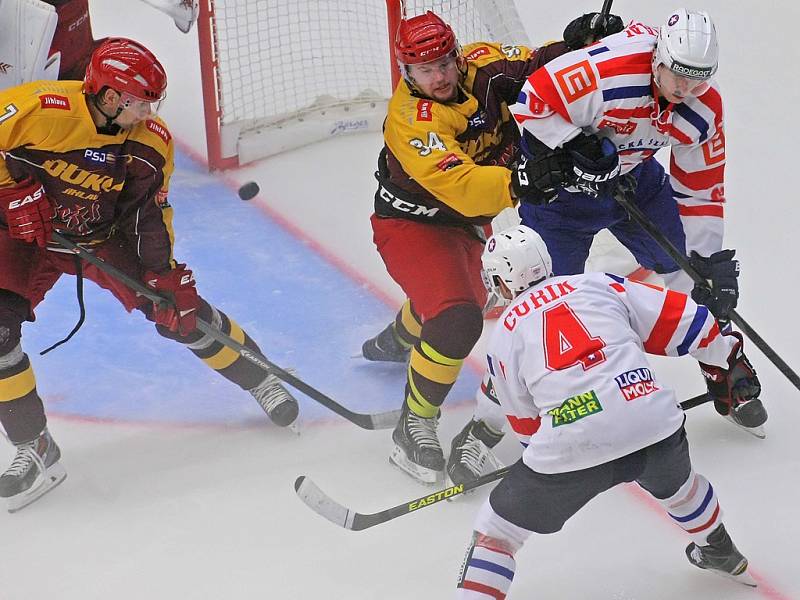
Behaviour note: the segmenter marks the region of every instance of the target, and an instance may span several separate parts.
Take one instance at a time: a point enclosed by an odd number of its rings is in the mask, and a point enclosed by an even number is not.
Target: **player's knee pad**
[[[443,355],[455,359],[462,359],[466,358],[480,337],[483,326],[483,319],[481,307],[472,303],[464,303],[449,307],[424,323],[421,330],[421,338]]]
[[[29,313],[29,302],[17,294],[4,290],[0,290],[0,357],[10,352],[19,345],[21,338],[21,324],[27,317]]]
[[[707,544],[707,537],[722,521],[722,512],[716,494],[712,485],[703,475],[696,473],[692,470],[683,485],[671,497],[664,499],[657,499],[675,522],[689,534],[695,543],[702,546]]]

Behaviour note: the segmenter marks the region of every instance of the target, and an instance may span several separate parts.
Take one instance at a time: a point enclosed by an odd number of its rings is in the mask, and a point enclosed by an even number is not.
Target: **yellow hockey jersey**
[[[30,176],[42,183],[55,209],[54,227],[68,237],[82,244],[99,243],[117,232],[125,236],[138,253],[144,269],[161,271],[171,266],[173,241],[172,210],[167,201],[168,184],[173,168],[174,149],[171,136],[165,124],[158,118],[147,119],[128,130],[120,130],[115,134],[98,133],[87,106],[80,81],[36,81],[3,91],[0,98],[0,187],[10,186]]]
[[[484,42],[464,46],[463,51],[467,66],[457,101],[442,103],[417,96],[404,81],[398,85],[389,103],[384,129],[385,148],[381,154],[377,176],[380,185],[375,197],[375,211],[379,216],[404,218],[426,222],[449,224],[486,224],[504,208],[513,206],[509,188],[511,173],[508,168],[517,150],[520,133],[507,106],[515,103],[528,75],[549,60],[566,52],[564,43],[555,43],[535,49]]]

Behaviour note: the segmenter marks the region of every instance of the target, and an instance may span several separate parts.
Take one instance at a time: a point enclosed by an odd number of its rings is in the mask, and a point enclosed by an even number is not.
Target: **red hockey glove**
[[[192,271],[187,269],[185,264],[177,264],[175,268],[167,272],[160,274],[148,271],[144,276],[144,280],[147,285],[171,301],[173,306],[154,305],[154,318],[156,323],[166,327],[172,332],[178,332],[184,337],[196,329],[196,312],[199,306],[199,297],[196,290]]]
[[[52,221],[55,213],[42,184],[29,177],[13,187],[0,189],[0,202],[8,228],[10,237],[28,242],[35,242],[41,247],[45,247],[49,240],[53,228]]]
[[[700,363],[701,370],[706,380],[708,392],[714,399],[731,407],[758,397],[761,390],[761,386],[753,367],[742,351],[743,339],[739,332],[727,334],[736,337],[738,341],[731,352],[728,361],[728,369],[716,366]]]

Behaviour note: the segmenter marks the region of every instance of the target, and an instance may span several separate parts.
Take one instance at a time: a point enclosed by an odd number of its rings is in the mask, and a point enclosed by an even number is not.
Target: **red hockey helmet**
[[[425,14],[401,20],[395,40],[395,52],[398,62],[404,65],[411,65],[429,62],[445,56],[458,49],[456,37],[451,27],[438,16],[428,10]]]
[[[96,95],[105,87],[109,87],[121,93],[146,102],[157,102],[165,97],[167,81],[165,70],[154,54],[138,42],[124,38],[107,38],[92,54],[84,79],[84,91],[89,94]]]

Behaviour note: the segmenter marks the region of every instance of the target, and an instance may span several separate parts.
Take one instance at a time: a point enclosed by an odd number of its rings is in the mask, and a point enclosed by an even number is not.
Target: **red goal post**
[[[454,27],[461,44],[482,40],[516,44],[530,44],[512,0],[384,0],[353,0],[347,3],[324,0],[201,0],[198,28],[209,169],[226,169],[344,134],[380,130],[391,91],[399,79],[392,43],[400,18],[433,10]]]

